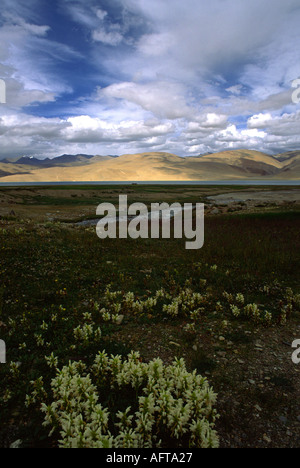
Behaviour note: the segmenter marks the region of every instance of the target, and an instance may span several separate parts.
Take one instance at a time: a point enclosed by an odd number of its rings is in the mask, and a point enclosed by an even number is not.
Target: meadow
[[[96,236],[95,227],[82,226],[75,223],[94,217],[97,205],[103,201],[116,202],[119,194],[128,193],[129,201],[206,202],[205,196],[248,189],[244,187],[131,186],[115,187],[4,188],[0,189],[0,337],[7,346],[7,364],[0,364],[0,446],[45,447],[93,446],[102,447],[300,447],[300,369],[292,361],[292,342],[300,337],[300,289],[299,285],[300,227],[300,207],[296,204],[264,204],[250,208],[242,204],[217,209],[207,203],[204,247],[196,251],[185,250],[185,239],[153,240],[111,239],[101,240]],[[274,200],[281,187],[274,187]]]

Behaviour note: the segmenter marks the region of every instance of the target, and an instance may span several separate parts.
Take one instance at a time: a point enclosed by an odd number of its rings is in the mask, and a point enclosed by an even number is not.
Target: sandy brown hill
[[[287,161],[283,162],[283,167],[279,174],[281,180],[282,179],[288,180],[290,179],[294,180],[296,179],[300,180],[300,151],[299,154],[294,156]]]
[[[276,157],[279,161],[284,162],[288,162],[300,156],[300,151],[291,151],[289,152],[283,153],[276,155]]]
[[[221,160],[227,164],[242,165],[244,161],[249,160],[257,162],[276,167],[280,167],[280,162],[274,157],[261,152],[250,150],[231,150],[225,151],[213,154],[203,156],[203,159],[212,161]]]
[[[273,157],[261,152],[246,150],[231,150],[204,156],[200,159],[203,162],[226,165],[233,169],[240,169],[244,176],[249,177],[257,175],[258,177],[265,176],[269,176],[275,174],[282,166],[280,161]]]
[[[0,164],[0,170],[14,174],[1,176],[1,182],[52,182],[58,181],[62,182],[75,181],[172,181],[205,180],[282,179],[299,179],[300,152],[296,152],[288,157],[282,155],[282,160],[257,151],[240,150],[236,151],[228,151],[196,157],[180,157],[170,153],[154,152],[131,154],[126,154],[116,158],[95,157],[88,160],[86,164],[77,166],[41,168],[10,164]]]
[[[0,160],[0,171],[8,173],[12,175],[17,174],[26,173],[30,174],[32,170],[39,170],[38,166],[27,166],[15,163],[2,163]]]

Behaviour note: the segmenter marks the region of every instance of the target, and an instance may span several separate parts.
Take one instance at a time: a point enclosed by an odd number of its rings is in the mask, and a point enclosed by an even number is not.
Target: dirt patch
[[[292,189],[294,190],[271,191],[246,191],[240,192],[228,193],[206,197],[212,201],[216,204],[228,204],[240,202],[249,203],[249,202],[256,203],[258,202],[271,203],[293,202],[300,203],[300,189]]]

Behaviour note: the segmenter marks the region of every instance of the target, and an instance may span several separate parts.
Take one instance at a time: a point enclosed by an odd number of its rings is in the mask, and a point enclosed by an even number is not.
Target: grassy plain
[[[0,188],[0,338],[6,341],[8,363],[0,366],[0,446],[5,447],[20,439],[25,447],[56,447],[57,436],[48,437],[49,429],[44,427],[39,405],[50,391],[50,382],[56,373],[44,359],[52,353],[57,357],[59,369],[70,361],[91,362],[99,350],[125,356],[132,350],[139,351],[142,359],[146,362],[159,357],[168,365],[176,358],[184,358],[188,369],[206,376],[218,395],[217,409],[220,416],[216,424],[221,447],[300,447],[300,369],[292,361],[292,342],[300,337],[299,306],[300,206],[294,202],[276,203],[276,194],[287,187],[274,187],[152,186],[131,185],[127,186],[34,187]],[[78,226],[76,222],[95,217],[97,204],[106,201],[117,203],[119,194],[128,194],[129,202],[205,202],[207,206],[205,221],[205,246],[199,251],[185,250],[185,240],[124,240],[99,240],[93,227]],[[237,203],[220,207],[206,201],[206,196],[237,191],[273,190],[275,195],[272,203],[255,204]],[[201,294],[203,299],[196,316],[182,306],[177,314],[170,314],[164,306],[188,292]],[[74,342],[74,328],[90,323],[102,329],[101,339],[80,343]],[[125,302],[126,293],[132,292],[138,304],[154,296],[162,287],[168,297],[150,307],[139,311]],[[116,323],[104,319],[100,312],[102,307],[112,312],[114,303],[120,305],[121,319]],[[32,404],[25,405],[26,395],[32,395],[42,375],[43,382],[41,393]],[[259,315],[244,310],[247,304],[257,304]],[[109,300],[108,286],[111,292],[117,292],[114,302]]]

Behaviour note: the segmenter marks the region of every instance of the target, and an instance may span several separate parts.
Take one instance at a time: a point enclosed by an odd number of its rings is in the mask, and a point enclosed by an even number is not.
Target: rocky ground
[[[115,340],[126,341],[150,360],[159,356],[167,363],[171,363],[175,356],[184,357],[190,368],[197,367],[208,379],[218,394],[218,411],[221,417],[216,424],[220,438],[220,446],[226,448],[291,448],[300,446],[300,400],[298,391],[300,384],[300,365],[295,365],[292,361],[292,344],[295,339],[300,339],[300,323],[295,321],[282,328],[274,327],[268,329],[256,330],[244,324],[237,327],[228,324],[227,328],[221,330],[218,320],[210,324],[211,332],[205,331],[201,334],[182,339],[185,335],[179,327],[163,326],[144,326],[137,330],[134,326],[124,326],[122,331],[115,335]]]

